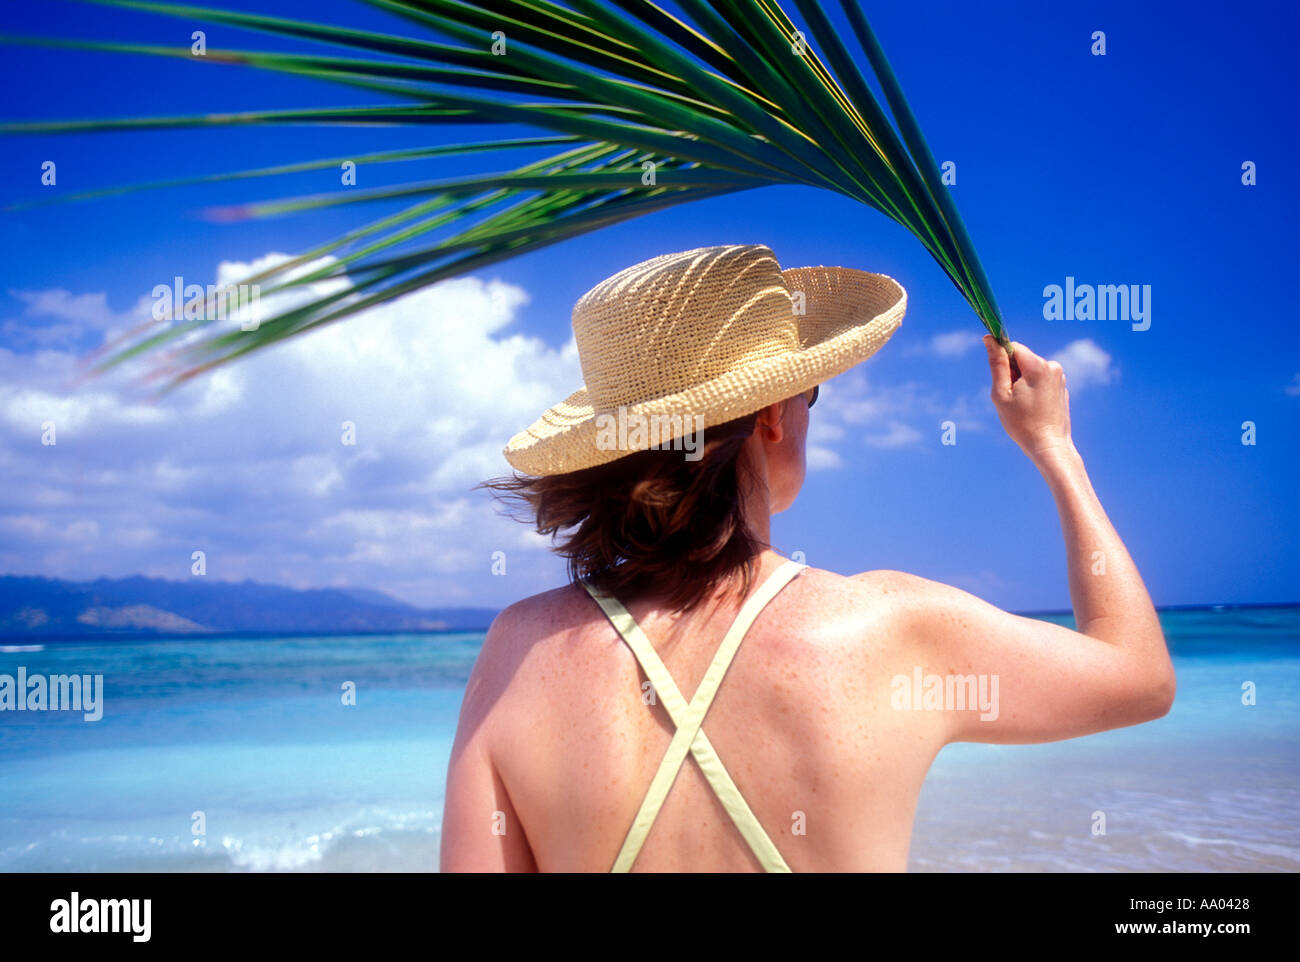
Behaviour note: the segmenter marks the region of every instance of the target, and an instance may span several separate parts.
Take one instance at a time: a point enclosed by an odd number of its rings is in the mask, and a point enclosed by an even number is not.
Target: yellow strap
[[[740,793],[700,726],[745,634],[765,605],[806,566],[788,560],[745,602],[714,657],[688,707],[654,647],[621,603],[584,582],[584,587],[603,610],[634,653],[669,714],[678,727],[621,848],[612,872],[628,872],[633,864],[689,750],[723,806],[765,870],[771,872],[791,871]]]

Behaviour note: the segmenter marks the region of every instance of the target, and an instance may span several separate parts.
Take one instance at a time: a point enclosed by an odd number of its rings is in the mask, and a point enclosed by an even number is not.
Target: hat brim
[[[798,394],[849,369],[876,353],[900,326],[906,307],[906,292],[892,277],[850,268],[818,266],[782,270],[788,289],[805,293],[805,313],[798,318],[800,348],[741,367],[684,390],[625,407],[625,417],[660,418],[659,425],[678,424],[678,429],[657,431],[659,445],[690,433],[698,425],[717,426]],[[542,414],[530,427],[512,437],[502,453],[518,472],[532,476],[548,476],[598,466],[650,447],[651,437],[632,435],[623,447],[598,444],[598,412],[593,407],[583,387]]]

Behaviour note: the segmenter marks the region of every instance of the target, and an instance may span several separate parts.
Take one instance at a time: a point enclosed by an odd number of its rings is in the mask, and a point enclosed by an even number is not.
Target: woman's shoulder
[[[907,572],[890,569],[874,569],[846,575],[824,569],[810,568],[801,575],[805,595],[837,599],[854,609],[868,608],[878,611],[900,607],[915,611],[916,604],[943,592],[948,586]]]
[[[581,609],[585,600],[589,597],[579,584],[569,583],[528,596],[511,603],[498,614],[497,619],[508,625],[531,622],[541,617],[553,618],[558,615],[575,613]]]
[[[500,611],[489,627],[485,646],[513,647],[523,643],[534,643],[541,639],[571,630],[591,620],[591,613],[587,608],[587,594],[578,584],[568,584],[528,596],[512,603]]]
[[[567,585],[523,598],[502,609],[490,624],[474,666],[469,690],[495,703],[518,678],[520,669],[534,657],[538,648],[558,635],[570,634],[584,616],[581,612],[578,592],[585,594],[579,586]]]

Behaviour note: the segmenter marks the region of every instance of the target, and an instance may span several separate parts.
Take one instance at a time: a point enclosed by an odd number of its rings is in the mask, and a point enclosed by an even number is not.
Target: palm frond
[[[238,205],[208,212],[219,219],[259,218],[374,202],[413,203],[240,282],[265,286],[264,296],[298,290],[307,300],[260,322],[254,330],[230,329],[205,298],[170,318],[146,321],[93,353],[94,374],[146,356],[157,364],[145,380],[167,379],[163,392],[228,362],[451,277],[682,203],[775,184],[799,184],[832,190],[878,210],[911,232],[934,258],[998,342],[1011,349],[988,279],[894,72],[856,0],[839,0],[860,54],[856,58],[816,0],[795,0],[802,28],[773,0],[678,0],[683,18],[648,0],[483,0],[357,0],[399,17],[410,33],[385,33],[216,8],[138,0],[82,0],[345,49],[346,54],[216,49],[194,58],[188,48],[61,38],[0,36],[0,42],[166,57],[301,76],[385,96],[390,102],[362,106],[0,124],[7,135],[272,124],[361,125],[523,124],[550,134],[379,152],[348,158],[359,164],[428,163],[440,156],[564,144],[571,149],[506,171]],[[146,189],[338,168],[345,157],[119,187],[73,195],[69,201]],[[892,123],[861,72],[863,58],[883,92]],[[433,234],[474,216],[480,219],[434,242]],[[504,31],[506,51],[493,53],[494,31]]]

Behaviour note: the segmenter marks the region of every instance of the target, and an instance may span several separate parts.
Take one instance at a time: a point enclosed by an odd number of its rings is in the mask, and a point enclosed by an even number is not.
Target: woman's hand
[[[1021,377],[1013,382],[1009,358],[1006,352],[990,334],[983,337],[987,351],[992,377],[991,397],[1005,431],[1036,464],[1046,456],[1074,448],[1070,432],[1069,398],[1064,371],[1058,362],[1045,360],[1019,342],[1012,342]]]

